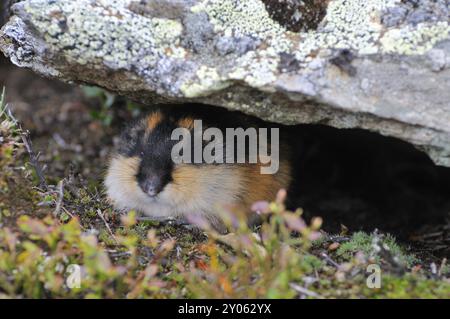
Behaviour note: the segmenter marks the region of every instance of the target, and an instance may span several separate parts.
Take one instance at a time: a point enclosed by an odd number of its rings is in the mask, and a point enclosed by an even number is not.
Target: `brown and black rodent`
[[[129,126],[122,135],[116,152],[112,157],[105,181],[108,196],[117,209],[124,210],[134,209],[156,218],[169,218],[184,217],[191,214],[199,214],[206,218],[219,230],[223,230],[222,215],[228,210],[247,211],[252,204],[258,200],[274,198],[279,189],[289,187],[291,175],[286,147],[282,146],[278,171],[274,174],[260,174],[262,162],[250,163],[236,163],[236,157],[229,163],[225,158],[222,164],[212,163],[208,164],[204,161],[176,164],[173,159],[172,150],[176,143],[171,137],[174,130],[178,128],[184,128],[191,132],[194,128],[194,120],[202,120],[203,128],[215,128],[226,134],[226,128],[255,128],[261,126],[263,122],[237,113],[198,105],[186,107],[166,106],[147,115]],[[226,148],[227,140],[217,141],[222,148]],[[223,157],[229,156],[223,151]]]
[[[200,105],[164,106],[129,125],[121,136],[117,151],[113,154],[105,181],[108,196],[118,210],[134,209],[155,218],[183,217],[189,214],[201,214],[220,229],[222,214],[234,210],[245,211],[251,216],[250,208],[253,202],[261,200],[272,200],[280,188],[288,189],[288,206],[293,209],[299,207],[304,208],[306,217],[324,216],[326,229],[336,230],[342,223],[354,229],[372,229],[376,227],[389,231],[410,231],[427,222],[444,218],[450,209],[450,170],[435,166],[431,160],[412,146],[401,141],[358,129],[341,130],[320,125],[307,125],[285,126],[265,122],[238,112],[232,112],[219,108]],[[171,151],[176,142],[170,139],[174,128],[182,127],[192,130],[194,121],[202,119],[204,127],[216,127],[225,133],[226,128],[280,128],[279,171],[274,174],[260,174],[261,163],[209,163],[175,164],[171,158]]]

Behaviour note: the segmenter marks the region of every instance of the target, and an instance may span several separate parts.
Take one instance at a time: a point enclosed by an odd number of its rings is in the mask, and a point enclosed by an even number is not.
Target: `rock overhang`
[[[144,102],[165,101],[185,102],[198,101],[240,110],[273,121],[287,124],[302,123],[321,123],[343,128],[360,127],[405,140],[428,152],[437,163],[450,166],[450,33],[448,0],[422,1],[416,6],[409,0],[311,0],[312,4],[325,9],[322,14],[292,10],[292,18],[299,20],[313,13],[312,23],[295,32],[290,21],[285,22],[272,11],[271,0],[192,0],[188,1],[172,0],[143,1],[121,0],[27,0],[14,5],[15,16],[4,26],[0,35],[0,49],[17,65],[30,68],[43,75],[69,81],[94,84]]]

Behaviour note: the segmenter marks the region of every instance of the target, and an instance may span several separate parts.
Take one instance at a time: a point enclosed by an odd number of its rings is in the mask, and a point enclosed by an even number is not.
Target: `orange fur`
[[[248,217],[252,217],[250,209],[252,204],[261,200],[273,200],[280,189],[288,189],[291,181],[291,168],[288,162],[288,146],[280,148],[280,160],[278,172],[274,175],[266,174],[261,174],[261,163],[253,164],[233,164],[205,165],[179,164],[174,167],[172,173],[172,179],[158,195],[152,198],[145,194],[139,186],[136,178],[141,161],[140,157],[127,157],[123,155],[116,154],[111,160],[105,181],[108,196],[116,208],[124,211],[134,209],[144,213],[149,216],[169,218],[197,214],[202,215],[211,221],[215,226],[219,226],[221,220],[225,219],[225,215],[231,211],[245,213]],[[141,124],[145,124],[145,134],[150,134],[162,121],[166,120],[161,112],[155,112],[148,116]],[[185,117],[176,122],[179,127],[192,129],[194,125],[194,119],[190,117]]]
[[[163,120],[163,114],[160,112],[157,112],[150,114],[147,119],[147,128],[149,131],[154,130],[159,123]]]
[[[139,187],[136,178],[140,160],[138,157],[127,158],[122,156],[117,156],[112,159],[105,182],[108,196],[116,208],[127,211],[133,209],[144,213],[149,216],[168,218],[193,214],[199,214],[208,219],[215,228],[221,232],[226,231],[223,222],[226,214],[233,212],[238,214],[243,213],[248,216],[250,222],[254,221],[255,216],[250,211],[251,206],[254,202],[262,200],[273,200],[281,188],[288,189],[290,181],[290,168],[287,163],[282,161],[278,173],[274,175],[260,175],[260,164],[228,165],[197,165],[183,164],[176,166],[172,174],[173,181],[166,186],[156,199],[149,198]]]
[[[186,128],[190,130],[194,128],[194,119],[192,118],[184,118],[178,121],[178,125],[181,127]]]
[[[290,177],[291,170],[289,164],[285,161],[281,161],[280,164],[279,171],[275,174],[271,175],[267,174],[260,174],[261,164],[248,165],[244,165],[240,170],[243,179],[246,183],[245,189],[246,191],[241,204],[243,210],[248,211],[253,203],[263,200],[274,200],[279,190],[288,188],[291,181],[291,175]]]

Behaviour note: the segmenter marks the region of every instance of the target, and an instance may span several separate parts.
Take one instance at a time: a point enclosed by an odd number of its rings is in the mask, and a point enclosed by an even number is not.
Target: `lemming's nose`
[[[160,193],[161,191],[161,180],[160,178],[156,176],[146,178],[142,183],[141,181],[140,186],[143,191],[143,192],[152,197],[154,197]]]

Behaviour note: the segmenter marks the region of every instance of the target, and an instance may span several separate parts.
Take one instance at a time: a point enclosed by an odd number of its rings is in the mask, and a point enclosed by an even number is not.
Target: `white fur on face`
[[[159,204],[157,200],[146,195],[141,189],[138,184],[136,177],[141,160],[137,157],[132,157],[128,158],[119,155],[112,158],[107,173],[104,184],[105,185],[108,197],[114,206],[118,209],[124,211],[134,210],[156,217],[172,217],[173,215],[169,209],[163,205]]]
[[[240,200],[239,195],[242,189],[242,179],[238,171],[229,166],[221,165],[206,165],[198,166],[186,164],[177,166],[173,173],[173,182],[166,186],[160,197],[162,202],[167,203],[171,203],[173,208],[178,215],[199,214],[209,216],[219,215],[227,207],[237,205]]]
[[[128,158],[118,155],[111,160],[104,183],[110,200],[117,209],[126,211],[135,210],[152,217],[163,218],[182,216],[193,214],[199,214],[212,217],[219,214],[223,207],[229,207],[239,202],[239,195],[244,187],[242,179],[237,170],[232,167],[211,165],[204,166],[180,165],[175,168],[173,174],[173,182],[169,183],[157,197],[151,198],[142,191],[138,184],[136,177],[141,160],[137,157]]]

